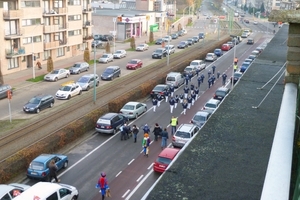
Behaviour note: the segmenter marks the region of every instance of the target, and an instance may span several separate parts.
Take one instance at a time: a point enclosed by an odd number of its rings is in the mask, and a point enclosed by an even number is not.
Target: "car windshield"
[[[243,75],[240,73],[236,73],[235,72],[234,77],[239,78]]]
[[[108,58],[108,56],[109,55],[105,54],[101,57],[104,58]]]
[[[59,72],[59,70],[55,70],[50,73],[52,74],[58,74]]]
[[[85,77],[81,77],[77,82],[84,83],[88,82],[89,78]]]
[[[216,104],[208,103],[204,106],[210,108],[216,108],[217,107]]]
[[[172,48],[168,46],[164,48],[166,48],[166,50],[168,50]]]
[[[178,131],[175,133],[175,136],[183,138],[190,138],[190,133],[186,132]]]
[[[123,52],[120,51],[116,51],[115,54],[119,54]]]
[[[225,96],[226,94],[226,92],[222,91],[216,91],[215,95],[216,93],[216,96]]]
[[[103,72],[106,73],[113,73],[114,70],[110,68],[108,68]]]
[[[162,53],[162,50],[157,50],[154,52],[158,53]]]
[[[190,66],[191,65],[196,65],[197,67],[198,63],[199,62],[191,62]]]
[[[142,44],[140,45],[137,46],[139,47],[144,47],[144,45]]]
[[[158,42],[163,40],[161,39],[157,39]]]
[[[193,39],[197,39],[199,38],[195,36],[194,38],[193,36]]]
[[[169,165],[170,164],[172,160],[168,158],[162,157],[158,157],[156,161],[157,162],[163,164]]]
[[[137,61],[136,60],[132,60],[128,63],[133,64],[137,64]]]
[[[39,104],[39,103],[41,99],[37,98],[32,98],[29,102],[29,103],[34,104]]]
[[[75,64],[74,63],[73,68],[80,68],[80,64]]]
[[[40,162],[33,161],[33,163],[32,161],[29,168],[35,170],[43,170],[44,168],[44,164]]]
[[[185,71],[192,71],[192,68],[185,68],[184,72]]]
[[[206,119],[206,117],[201,115],[195,115],[193,119],[193,121],[205,121]]]
[[[134,106],[132,105],[124,105],[122,109],[127,110],[134,110]]]
[[[181,45],[184,45],[186,43],[184,42],[180,42]]]
[[[164,87],[162,86],[157,86],[152,90],[159,91],[163,91],[164,89]]]
[[[167,77],[167,81],[175,81],[175,77]]]
[[[71,87],[69,86],[64,86],[62,87],[58,90],[65,91],[70,91],[71,89]]]

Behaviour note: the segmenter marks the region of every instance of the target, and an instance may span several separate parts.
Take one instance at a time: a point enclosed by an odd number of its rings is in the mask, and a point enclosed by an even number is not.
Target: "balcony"
[[[92,40],[93,38],[93,36],[91,35],[87,36],[84,36],[83,38],[83,42],[85,42],[89,40]]]
[[[21,38],[23,34],[23,29],[19,30],[12,32],[9,30],[4,30],[4,37],[6,40],[10,40],[14,39]]]
[[[45,42],[44,45],[44,50],[54,49],[59,47],[60,45],[59,46],[59,41],[53,41],[51,42]]]
[[[66,15],[67,13],[67,8],[53,8],[47,11],[46,10],[43,12],[43,16],[53,16]]]
[[[62,24],[60,25],[46,25],[42,28],[44,29],[43,32],[46,33],[51,33],[56,32],[65,31],[67,28],[66,24]]]
[[[83,6],[83,11],[82,9],[83,13],[87,13],[92,12],[92,9],[90,5],[85,5],[87,6]]]
[[[61,47],[62,46],[66,46],[67,44],[67,39],[64,39],[59,41],[59,46]]]
[[[83,28],[87,28],[92,26],[92,25],[91,21],[85,21],[83,24]]]
[[[7,49],[5,50],[6,54],[6,58],[8,58],[8,59],[24,55],[25,53],[25,48],[23,47],[19,47],[21,48],[15,48]]]
[[[23,10],[6,10],[8,11],[3,11],[3,19],[6,20],[18,19],[22,17],[23,17]]]

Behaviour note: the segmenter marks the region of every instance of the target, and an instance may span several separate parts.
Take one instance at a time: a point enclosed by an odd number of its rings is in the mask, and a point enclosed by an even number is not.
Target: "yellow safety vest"
[[[238,66],[236,65],[234,65],[234,69],[237,69]]]
[[[176,126],[177,124],[177,118],[172,118],[171,121],[171,126]]]

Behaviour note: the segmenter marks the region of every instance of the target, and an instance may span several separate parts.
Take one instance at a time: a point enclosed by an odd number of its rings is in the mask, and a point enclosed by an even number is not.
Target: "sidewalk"
[[[28,69],[17,72],[3,76],[4,80],[4,83],[7,84],[11,85],[14,89],[18,89],[35,84],[37,83],[27,81],[25,80],[32,78],[33,76],[33,70],[32,68],[28,68]],[[82,62],[83,60],[83,54],[77,56],[54,62],[54,69],[71,67],[75,62]],[[47,74],[47,67],[45,63],[43,66],[42,64],[42,68],[40,71],[36,66],[35,69],[35,77]],[[130,48],[130,43],[125,43],[120,41],[116,41],[116,50],[119,49],[125,49],[125,50]],[[146,41],[148,42],[149,40],[149,36],[143,36],[135,38],[135,41],[136,45],[143,43]],[[96,59],[98,59],[105,51],[105,49],[97,49],[96,55]],[[94,59],[94,53],[92,52],[90,53],[91,57],[91,60]],[[113,47],[111,47],[111,51],[113,51]]]

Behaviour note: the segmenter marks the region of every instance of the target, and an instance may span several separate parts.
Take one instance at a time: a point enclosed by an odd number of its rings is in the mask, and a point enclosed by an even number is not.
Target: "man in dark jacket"
[[[168,133],[166,128],[164,128],[164,129],[161,133],[162,138],[161,147],[163,149],[167,147],[167,145]]]
[[[155,141],[158,141],[158,137],[161,133],[162,130],[158,123],[156,123],[154,128],[153,131],[155,137]]]

